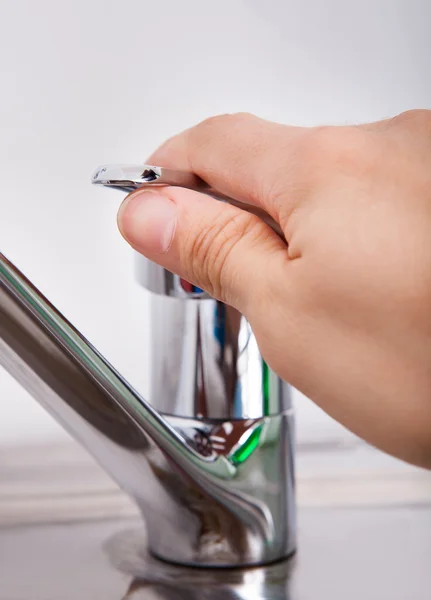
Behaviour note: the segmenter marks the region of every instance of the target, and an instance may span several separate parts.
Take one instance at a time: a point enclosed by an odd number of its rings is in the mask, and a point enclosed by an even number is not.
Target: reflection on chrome
[[[157,560],[148,553],[144,545],[145,531],[129,530],[113,536],[105,545],[105,550],[110,561],[115,567],[134,578],[122,600],[192,600],[272,600],[290,600],[295,560],[281,561],[263,567],[236,569],[199,569],[174,565]]]
[[[4,256],[0,254],[0,363],[78,440],[82,443],[138,505],[146,522],[148,547],[151,554],[172,563],[203,567],[238,567],[268,564],[282,559],[294,552],[296,542],[295,519],[293,421],[289,389],[264,363],[249,324],[242,315],[142,258],[138,259],[139,282],[155,294],[148,294],[151,320],[150,393],[145,401],[95,349]],[[177,288],[158,284],[164,281],[174,282]]]

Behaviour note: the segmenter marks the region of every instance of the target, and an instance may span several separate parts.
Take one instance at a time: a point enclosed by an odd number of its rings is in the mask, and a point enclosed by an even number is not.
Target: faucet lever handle
[[[202,178],[190,171],[172,169],[160,166],[142,165],[104,165],[98,167],[93,174],[91,183],[121,190],[127,192],[131,192],[144,187],[177,186],[197,191],[211,196],[217,199],[231,204],[256,215],[271,227],[278,235],[284,239],[280,226],[266,211],[248,203],[238,201],[221,193],[205,182]]]

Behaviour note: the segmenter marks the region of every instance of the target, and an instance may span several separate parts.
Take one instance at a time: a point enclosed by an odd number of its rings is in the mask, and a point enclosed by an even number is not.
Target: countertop
[[[175,571],[175,567],[166,566],[167,583],[160,583],[164,565],[148,565],[146,581],[138,581],[131,573],[144,570],[145,559],[136,554],[137,539],[143,543],[141,525],[133,506],[85,456],[74,451],[40,454],[50,458],[44,464],[33,451],[31,463],[26,453],[0,454],[0,600],[86,600],[154,599],[213,598],[257,599],[257,590],[262,590],[262,570],[247,570],[241,587],[230,586],[228,595],[223,587],[224,578],[234,580],[235,576],[222,571],[211,575],[212,584],[196,570]],[[429,600],[431,596],[431,478],[429,473],[403,465],[365,448],[349,448],[341,452],[324,449],[315,454],[304,452],[298,456],[298,553],[289,563],[271,566],[270,584],[262,598],[297,600]]]

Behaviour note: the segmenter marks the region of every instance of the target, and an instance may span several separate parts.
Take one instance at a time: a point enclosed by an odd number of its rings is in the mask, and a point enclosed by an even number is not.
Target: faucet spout
[[[291,515],[294,510],[293,475],[289,446],[292,442],[291,412],[261,418],[232,421],[185,418],[161,414],[142,398],[100,354],[49,302],[4,255],[0,253],[0,362],[76,439],[80,441],[113,478],[136,502],[146,520],[149,549],[155,555],[174,562],[199,566],[239,566],[268,563],[286,556],[294,550],[295,536]]]
[[[192,452],[183,439],[121,376],[75,328],[71,325],[4,255],[0,253],[0,362],[70,433],[79,438],[86,447],[89,442],[87,426],[100,433],[110,433],[113,440],[127,445],[134,445],[139,437],[138,432],[149,435],[160,448],[172,459],[180,462],[193,460]]]

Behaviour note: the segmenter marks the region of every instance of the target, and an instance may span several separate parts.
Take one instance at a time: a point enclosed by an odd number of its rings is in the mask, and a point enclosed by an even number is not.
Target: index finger
[[[221,193],[241,202],[261,207],[276,219],[278,215],[272,202],[274,182],[279,181],[281,169],[289,171],[289,159],[294,157],[295,141],[305,129],[298,127],[289,127],[270,122],[248,114],[214,116],[170,139],[147,160],[150,163],[173,168],[190,170]]]

